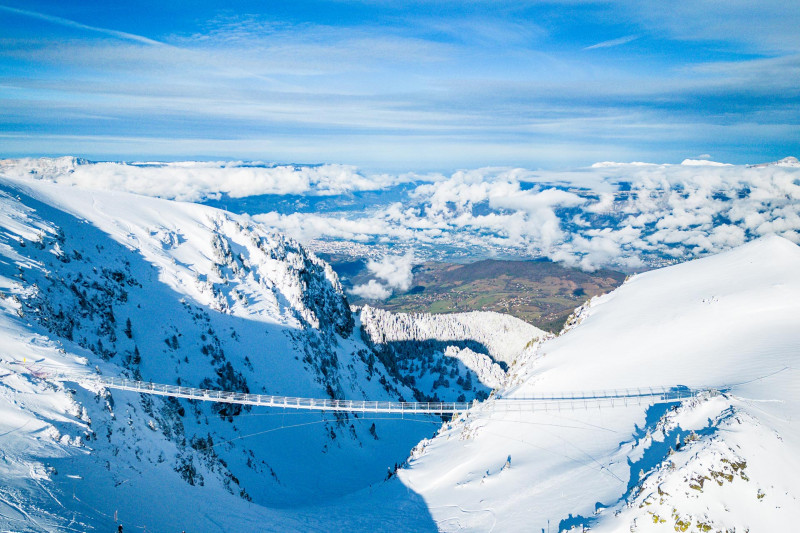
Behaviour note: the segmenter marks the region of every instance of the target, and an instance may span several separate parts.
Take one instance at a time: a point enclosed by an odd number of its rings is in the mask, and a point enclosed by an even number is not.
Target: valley
[[[467,264],[426,262],[413,268],[413,287],[405,292],[397,291],[385,300],[367,300],[354,295],[349,296],[354,305],[370,304],[392,312],[443,313],[478,311],[492,311],[511,315],[552,333],[559,332],[574,309],[593,297],[610,291],[621,285],[627,275],[617,271],[606,269],[589,272],[545,260],[535,261],[487,260]],[[340,269],[335,257],[327,257],[339,274],[345,288],[365,283],[371,278],[363,269],[352,275],[352,261]]]

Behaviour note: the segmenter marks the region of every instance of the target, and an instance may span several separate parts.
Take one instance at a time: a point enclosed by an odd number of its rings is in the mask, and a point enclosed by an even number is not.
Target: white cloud
[[[597,213],[597,214],[610,212],[613,208],[615,199],[613,194],[605,192],[600,194],[598,199],[596,202],[589,205],[584,210],[591,213]]]
[[[597,43],[593,45],[584,48],[584,50],[590,50],[604,48],[614,47],[626,44],[632,42],[640,37],[637,35],[630,35]]]
[[[415,259],[413,251],[409,251],[405,255],[399,256],[384,256],[380,261],[370,260],[367,265],[368,271],[386,283],[387,287],[404,291],[410,289],[413,281],[413,267]]]
[[[730,166],[729,164],[711,161],[705,158],[698,159],[684,159],[681,164],[685,166]]]
[[[400,256],[384,255],[380,260],[372,259],[367,263],[367,269],[370,274],[383,281],[383,283],[373,279],[364,284],[354,286],[349,292],[366,299],[375,300],[383,300],[389,298],[395,290],[405,291],[412,287],[413,275],[413,267],[415,259],[414,251],[409,251],[405,254]]]
[[[392,295],[392,290],[375,280],[370,280],[368,283],[356,286],[351,289],[350,292],[365,299],[372,300],[384,300],[388,298]]]
[[[0,170],[6,175],[41,179],[57,183],[97,189],[116,190],[185,201],[197,201],[218,197],[222,192],[234,198],[266,194],[293,194],[334,195],[355,191],[376,190],[408,178],[398,178],[384,174],[365,176],[352,166],[333,164],[314,166],[268,165],[237,162],[188,162],[145,164],[131,164],[111,162],[88,163],[70,157],[53,159],[21,159],[0,161]]]
[[[99,33],[119,39],[133,41],[142,44],[158,46],[166,46],[162,43],[143,36],[115,30],[83,24],[72,20],[37,12],[0,5],[0,11],[4,11],[9,13],[42,20],[55,24],[67,27]]]

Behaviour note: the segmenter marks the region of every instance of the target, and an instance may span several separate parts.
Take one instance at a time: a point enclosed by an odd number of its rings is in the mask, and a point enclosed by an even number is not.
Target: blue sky
[[[384,171],[442,171],[490,164],[559,169],[605,160],[671,162],[707,154],[717,160],[734,163],[761,162],[800,152],[800,4],[782,1],[701,0],[674,4],[649,0],[610,2],[347,2],[238,2],[234,4],[197,1],[0,1],[0,156],[77,155],[94,159],[240,159],[306,163],[338,162]]]

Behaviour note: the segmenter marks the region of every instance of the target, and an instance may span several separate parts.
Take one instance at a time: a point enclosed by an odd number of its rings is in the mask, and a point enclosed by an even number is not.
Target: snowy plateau
[[[295,241],[245,217],[206,206],[0,173],[0,529],[4,531],[114,531],[120,522],[127,531],[581,531],[795,531],[800,518],[800,247],[783,237],[765,236],[723,253],[631,276],[619,289],[583,304],[560,335],[552,336],[520,320],[492,312],[446,315],[394,314],[369,307],[351,308],[333,269]],[[471,408],[453,417],[307,412],[161,397],[103,388],[92,375],[113,376],[211,389],[328,399],[473,402]],[[649,388],[685,388],[709,391],[680,403],[617,403],[612,406],[576,405],[557,410],[510,409],[511,401],[538,395]]]

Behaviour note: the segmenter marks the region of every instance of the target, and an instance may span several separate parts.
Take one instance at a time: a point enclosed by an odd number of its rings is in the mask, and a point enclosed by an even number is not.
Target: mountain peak
[[[751,165],[751,167],[756,168],[760,168],[772,166],[795,168],[800,167],[800,162],[795,156],[789,156],[773,162]]]

